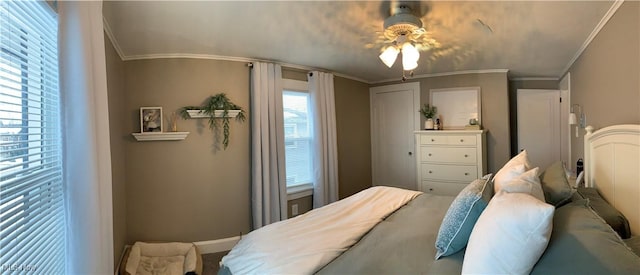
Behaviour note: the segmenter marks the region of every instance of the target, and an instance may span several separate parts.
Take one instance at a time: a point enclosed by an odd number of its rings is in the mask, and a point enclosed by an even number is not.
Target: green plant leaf
[[[229,123],[230,119],[228,115],[230,110],[238,110],[240,111],[236,117],[236,120],[243,123],[246,119],[245,111],[239,106],[235,104],[229,99],[225,93],[218,93],[218,94],[211,96],[205,100],[201,106],[187,106],[180,108],[178,112],[183,119],[188,119],[189,117],[188,110],[202,110],[203,113],[209,116],[209,128],[213,131],[217,131],[220,129],[220,125],[222,122],[223,138],[222,142],[224,149],[228,148],[230,132],[230,127]],[[224,115],[220,118],[215,118],[215,110],[222,110]]]

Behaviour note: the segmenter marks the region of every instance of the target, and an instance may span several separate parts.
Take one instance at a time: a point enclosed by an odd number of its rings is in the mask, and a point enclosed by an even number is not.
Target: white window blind
[[[44,1],[0,1],[0,265],[0,273],[13,273],[62,274],[65,270],[65,218],[62,183],[62,154],[58,76],[57,39],[57,16]]]

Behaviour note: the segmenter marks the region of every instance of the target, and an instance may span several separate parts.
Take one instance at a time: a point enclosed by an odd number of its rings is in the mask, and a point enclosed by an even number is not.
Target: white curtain
[[[256,229],[274,222],[286,219],[287,215],[287,206],[284,141],[282,102],[282,92],[281,69],[280,65],[258,62],[254,62],[251,74],[251,103],[252,161],[252,205],[253,227]]]
[[[333,74],[316,71],[312,71],[308,76],[309,90],[311,96],[312,106],[314,137],[314,155],[313,165],[314,169],[313,174],[314,185],[313,198],[313,207],[316,208],[338,200],[338,176],[337,153],[336,122],[335,111],[334,88],[334,78]]]
[[[105,53],[103,33],[102,1],[58,1],[59,21],[59,43],[60,83],[63,113],[63,152],[67,229],[67,274],[114,274],[111,167]]]

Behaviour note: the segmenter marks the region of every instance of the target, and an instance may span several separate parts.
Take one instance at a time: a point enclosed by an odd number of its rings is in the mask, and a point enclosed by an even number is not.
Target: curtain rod
[[[254,68],[252,67],[254,66],[252,62],[248,62],[247,64],[246,62],[246,66],[250,68]],[[313,72],[309,72],[308,74],[309,76],[313,76]]]

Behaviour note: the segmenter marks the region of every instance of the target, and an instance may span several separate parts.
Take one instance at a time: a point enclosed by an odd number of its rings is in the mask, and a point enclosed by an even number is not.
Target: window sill
[[[297,199],[313,195],[313,185],[310,183],[306,183],[308,184],[304,184],[292,186],[287,186],[287,199],[288,201]]]

